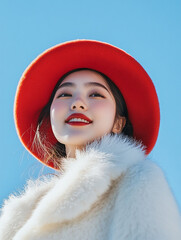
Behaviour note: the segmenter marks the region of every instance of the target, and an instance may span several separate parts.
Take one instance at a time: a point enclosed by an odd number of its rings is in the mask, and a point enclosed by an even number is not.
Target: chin
[[[68,135],[61,138],[62,139],[56,139],[61,143],[67,145],[81,146],[85,146],[89,143],[90,143],[99,138],[101,137],[92,136],[88,137],[90,136],[85,136],[85,133],[84,136],[80,135],[81,136],[74,135],[76,136],[68,136]]]

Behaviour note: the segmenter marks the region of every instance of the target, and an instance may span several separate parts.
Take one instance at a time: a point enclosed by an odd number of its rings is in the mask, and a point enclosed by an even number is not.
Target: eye
[[[66,93],[62,93],[60,94],[59,94],[57,98],[66,97],[71,97],[73,95]]]
[[[95,97],[106,98],[104,96],[99,93],[96,92],[89,95],[91,97]]]

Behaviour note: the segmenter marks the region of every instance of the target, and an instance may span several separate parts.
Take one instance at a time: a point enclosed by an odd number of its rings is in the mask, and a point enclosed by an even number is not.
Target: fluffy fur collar
[[[25,206],[30,205],[31,196],[34,196],[34,201],[36,204],[32,202],[32,210],[28,221],[23,226],[14,239],[15,240],[22,239],[20,235],[24,236],[29,233],[34,234],[47,225],[55,223],[61,223],[77,217],[86,211],[88,211],[91,207],[100,197],[103,194],[108,190],[111,185],[112,181],[116,179],[126,172],[131,166],[145,159],[145,154],[142,146],[136,142],[122,136],[113,136],[107,135],[100,140],[102,141],[96,141],[86,147],[85,151],[76,151],[76,159],[63,159],[63,170],[59,177],[54,177],[50,180],[45,178],[44,181],[29,182],[26,192],[18,197],[22,200]],[[15,202],[15,197],[12,198],[5,203],[4,209],[11,211]],[[17,213],[21,215],[21,211],[23,211],[22,204],[21,205],[21,210]],[[12,211],[10,215],[12,216]]]

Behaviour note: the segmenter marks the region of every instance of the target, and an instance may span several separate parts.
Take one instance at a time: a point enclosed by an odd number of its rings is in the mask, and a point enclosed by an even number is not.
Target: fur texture
[[[49,179],[45,177],[43,179],[35,181],[29,181],[24,191],[18,196],[11,196],[4,203],[0,220],[0,240],[57,240],[61,239],[66,240],[119,240],[181,240],[181,221],[178,209],[169,188],[161,171],[155,164],[150,161],[145,159],[144,149],[141,145],[124,137],[112,136],[105,136],[102,140],[88,145],[85,151],[76,151],[76,159],[63,159],[63,170],[58,177],[55,176]]]

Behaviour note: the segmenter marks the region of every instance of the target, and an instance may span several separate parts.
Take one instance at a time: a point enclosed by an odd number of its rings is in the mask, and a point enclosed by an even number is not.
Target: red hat
[[[111,79],[119,88],[125,100],[128,110],[129,118],[133,126],[134,132],[134,136],[137,140],[141,140],[146,147],[146,153],[148,154],[154,146],[158,135],[160,119],[159,103],[155,88],[150,78],[141,65],[132,57],[124,51],[107,43],[91,40],[76,40],[54,46],[41,54],[30,64],[23,74],[18,85],[15,100],[14,113],[16,129],[21,141],[27,150],[35,157],[39,160],[44,163],[42,155],[37,149],[33,149],[32,145],[37,127],[37,123],[41,110],[48,102],[52,92],[58,80],[66,73],[72,70],[80,68],[89,68],[103,73]],[[52,132],[51,127],[48,130],[48,141],[53,144],[57,142]],[[54,168],[51,161],[45,164]]]

